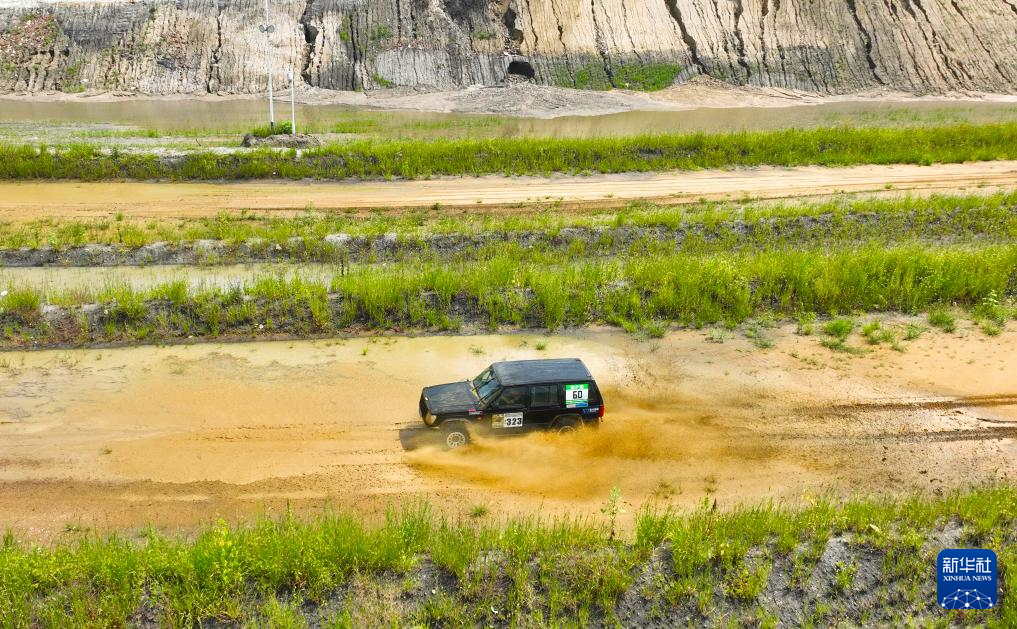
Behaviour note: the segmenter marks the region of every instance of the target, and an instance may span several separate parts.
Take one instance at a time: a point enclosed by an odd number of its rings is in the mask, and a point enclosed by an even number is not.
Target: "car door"
[[[526,413],[526,423],[533,429],[544,429],[562,412],[561,387],[558,383],[531,385],[530,390],[530,406]]]
[[[504,388],[486,409],[491,418],[491,428],[492,434],[503,435],[523,432],[530,429],[525,420],[526,409],[529,403],[529,386],[510,386]]]

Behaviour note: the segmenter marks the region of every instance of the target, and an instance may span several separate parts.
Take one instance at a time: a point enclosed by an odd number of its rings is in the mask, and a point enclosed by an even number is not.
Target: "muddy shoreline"
[[[432,113],[463,113],[549,119],[571,116],[589,117],[636,111],[684,111],[709,108],[724,109],[751,107],[772,108],[834,104],[900,104],[1017,103],[1017,93],[961,92],[950,94],[913,94],[890,90],[869,89],[853,93],[834,95],[795,90],[733,85],[705,77],[698,77],[686,83],[657,92],[575,90],[557,87],[525,84],[479,87],[447,91],[419,88],[378,89],[361,92],[346,92],[309,88],[302,89],[296,101],[303,106],[343,106],[354,110]],[[11,92],[0,95],[0,102],[55,103],[170,103],[174,104],[265,100],[266,94],[211,95],[207,94],[170,94],[160,95],[88,90],[79,93],[51,92]]]

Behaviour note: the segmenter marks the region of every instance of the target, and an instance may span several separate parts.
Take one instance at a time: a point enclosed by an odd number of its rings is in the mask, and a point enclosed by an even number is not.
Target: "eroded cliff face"
[[[266,17],[262,0],[187,0],[144,2],[50,3],[8,1],[0,10],[0,91],[87,90],[91,89],[159,94],[190,93],[236,94],[265,91],[265,38],[258,25],[272,23],[271,49],[276,83],[283,86],[287,68],[293,68],[300,84],[334,90],[354,90],[393,86],[452,88],[500,83],[510,75],[545,84],[584,88],[658,88],[704,74],[736,84],[836,93],[882,87],[919,94],[966,91],[1017,92],[1017,0],[335,0],[269,1],[270,15]]]

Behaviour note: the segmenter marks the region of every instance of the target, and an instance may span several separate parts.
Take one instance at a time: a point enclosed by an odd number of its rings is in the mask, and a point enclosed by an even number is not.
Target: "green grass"
[[[800,312],[795,314],[796,326],[796,334],[803,336],[809,336],[813,334],[817,317],[815,312],[807,311],[809,312]]]
[[[360,141],[308,149],[302,152],[261,149],[225,155],[199,150],[171,160],[152,154],[103,150],[97,145],[75,144],[59,147],[0,144],[0,179],[62,179],[105,180],[109,179],[218,180],[268,179],[421,178],[442,175],[526,175],[552,173],[631,172],[767,165],[789,166],[959,162],[1017,158],[1017,122],[985,125],[954,125],[912,129],[832,128],[751,132],[581,139],[556,138],[414,141]]]
[[[33,323],[38,320],[41,315],[42,297],[39,293],[29,288],[12,287],[6,290],[0,291],[0,312],[6,312],[23,321]]]
[[[256,239],[287,247],[290,238],[299,238],[314,245],[330,234],[345,233],[354,236],[374,237],[391,233],[406,241],[437,235],[472,235],[480,232],[511,235],[523,232],[542,232],[552,238],[566,228],[663,229],[689,232],[681,247],[687,251],[727,250],[746,246],[775,247],[821,242],[881,242],[894,244],[918,238],[948,242],[963,239],[1009,242],[1017,239],[1017,192],[983,195],[939,195],[919,197],[841,199],[825,202],[722,202],[671,206],[634,202],[614,211],[585,214],[554,212],[554,205],[525,207],[509,215],[502,214],[435,212],[429,209],[395,214],[378,213],[364,218],[340,211],[323,212],[310,209],[299,217],[280,218],[243,212],[193,219],[71,219],[49,218],[25,222],[0,222],[0,249],[52,247],[59,249],[93,243],[135,247],[159,241],[181,243],[204,239],[220,240],[237,244]],[[609,230],[602,245],[611,246]]]
[[[742,624],[786,610],[768,609],[762,595],[773,572],[801,587],[812,574],[831,539],[844,540],[852,558],[840,563],[816,602],[818,614],[837,613],[850,625],[862,622],[868,613],[877,624],[894,624],[916,618],[962,621],[967,617],[941,612],[935,604],[935,565],[939,533],[950,523],[963,529],[957,547],[988,547],[999,554],[1000,605],[976,618],[994,628],[1017,623],[1017,491],[1001,486],[949,492],[941,497],[899,497],[838,502],[820,498],[800,507],[768,504],[717,511],[707,505],[687,513],[643,511],[636,517],[633,533],[617,537],[606,514],[594,520],[492,520],[469,517],[445,518],[423,503],[390,510],[382,523],[368,526],[356,514],[329,512],[307,519],[287,515],[231,525],[223,520],[190,536],[167,536],[152,530],[105,535],[72,529],[45,546],[7,534],[0,546],[0,606],[6,626],[121,626],[140,614],[164,626],[205,625],[213,621],[247,625],[300,626],[314,618],[332,626],[361,626],[366,622],[403,626],[522,624],[537,626],[584,625],[601,618],[613,624],[620,596],[631,588],[653,554],[667,552],[672,560],[657,568],[656,577],[641,586],[637,596],[696,625],[711,617]],[[874,602],[849,605],[842,595],[863,586],[875,595]],[[859,584],[857,562],[865,562],[876,575],[875,583]],[[422,585],[423,570],[438,570],[442,585]]]
[[[292,124],[288,121],[276,123],[273,128],[268,125],[260,126],[252,128],[249,132],[253,136],[261,138],[266,138],[272,135],[287,135],[292,133]]]
[[[946,332],[953,333],[956,329],[956,317],[945,308],[940,307],[933,310],[928,313],[928,320],[929,324]]]
[[[615,68],[613,72],[615,85],[621,88],[645,91],[658,91],[671,86],[681,70],[676,64],[647,64],[645,65],[625,65]]]
[[[823,330],[825,334],[841,341],[845,341],[857,325],[854,320],[846,318],[839,318],[831,321],[825,324]]]
[[[692,255],[674,254],[560,261],[552,254],[507,248],[481,260],[395,262],[386,265],[354,266],[325,283],[269,275],[239,287],[188,292],[181,282],[137,292],[113,286],[96,292],[84,288],[35,296],[39,304],[97,302],[106,306],[87,325],[85,341],[137,338],[140,329],[146,338],[262,333],[315,334],[354,329],[403,329],[458,330],[462,325],[558,328],[604,322],[658,337],[670,323],[696,327],[718,323],[739,324],[753,317],[797,317],[803,312],[823,313],[889,311],[915,313],[933,310],[929,323],[935,325],[942,304],[952,303],[976,309],[990,297],[1011,302],[1017,282],[1017,245],[935,246],[920,244],[885,248],[877,246]],[[81,321],[53,327],[22,307],[0,311],[8,344],[30,336],[38,342],[76,342]],[[850,319],[836,319],[823,330],[841,344],[856,324]],[[33,291],[19,291],[18,303],[28,303]]]

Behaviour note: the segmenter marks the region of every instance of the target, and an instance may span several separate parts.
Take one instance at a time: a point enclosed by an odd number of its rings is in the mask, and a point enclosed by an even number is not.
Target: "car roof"
[[[580,381],[592,380],[592,376],[583,362],[575,357],[565,359],[548,359],[513,361],[497,362],[492,364],[491,368],[501,384],[505,386],[533,384],[549,382]]]

